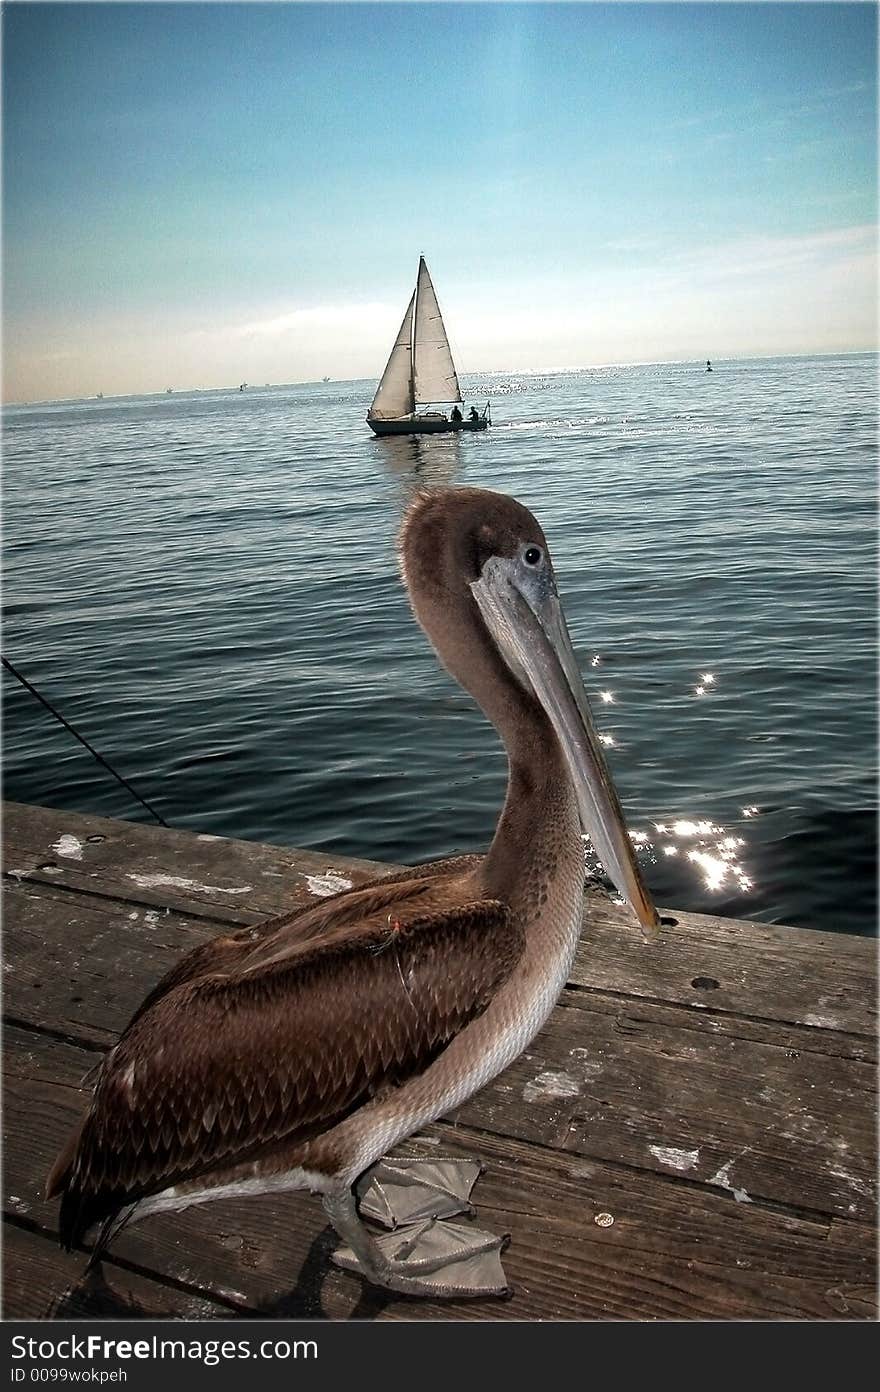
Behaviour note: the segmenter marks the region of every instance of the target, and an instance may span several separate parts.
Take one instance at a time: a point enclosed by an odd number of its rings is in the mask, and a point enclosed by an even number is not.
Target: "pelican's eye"
[[[530,546],[525,550],[523,558],[526,564],[532,567],[538,566],[543,558],[543,554],[540,548],[536,546]]]

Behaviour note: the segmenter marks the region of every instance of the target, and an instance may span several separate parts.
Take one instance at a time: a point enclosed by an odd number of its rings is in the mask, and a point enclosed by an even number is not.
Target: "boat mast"
[[[412,332],[410,362],[411,385],[410,390],[410,395],[412,402],[412,411],[414,417],[416,413],[416,364],[417,322],[419,302],[419,289],[421,278],[421,268],[424,263],[424,256],[420,254],[420,259],[414,296],[412,323]]]

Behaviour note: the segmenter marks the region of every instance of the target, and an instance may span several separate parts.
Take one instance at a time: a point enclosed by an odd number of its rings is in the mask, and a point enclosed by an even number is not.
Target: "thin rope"
[[[107,769],[118,782],[127,789],[138,802],[163,826],[167,828],[168,824],[162,817],[132,786],[129,782],[114,769],[108,762],[13,665],[5,656],[0,656],[3,666],[82,744],[103,767]]]

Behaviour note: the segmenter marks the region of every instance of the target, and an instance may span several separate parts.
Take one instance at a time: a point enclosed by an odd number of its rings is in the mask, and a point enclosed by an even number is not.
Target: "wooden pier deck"
[[[490,1086],[412,1145],[424,1154],[438,1143],[488,1164],[474,1194],[480,1225],[513,1236],[504,1263],[516,1293],[510,1301],[418,1302],[377,1291],[326,1264],[334,1242],[318,1199],[307,1194],[221,1202],[132,1226],[116,1241],[99,1274],[84,1280],[85,1255],[61,1253],[56,1240],[57,1209],[41,1197],[46,1171],[85,1102],[82,1081],[154,981],[180,954],[230,925],[249,925],[326,890],[331,875],[357,883],[378,871],[371,863],[7,803],[5,812],[4,945],[5,987],[5,1317],[303,1317],[405,1319],[872,1319],[876,1313],[874,944],[862,939],[675,912],[657,947],[647,947],[602,895],[591,895],[573,976],[549,1022],[525,1055]]]

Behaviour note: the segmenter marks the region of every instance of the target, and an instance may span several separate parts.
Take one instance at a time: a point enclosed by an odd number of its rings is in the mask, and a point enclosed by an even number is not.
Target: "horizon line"
[[[781,359],[820,358],[878,355],[880,350],[879,346],[870,348],[762,354],[746,353],[707,358],[697,357],[628,360],[546,368],[512,369],[499,368],[462,371],[458,375],[463,378],[484,377],[507,377],[573,375],[613,368],[686,365],[691,363],[718,362],[769,361]],[[148,391],[81,395],[77,396],[1,401],[0,409],[86,402],[105,400],[141,399],[155,396],[180,395],[215,392],[238,392],[239,385],[189,386],[177,388],[159,388]],[[327,384],[322,378],[311,378],[297,381],[257,384],[251,384],[252,391]],[[374,382],[374,377],[328,378],[333,385],[348,385],[360,382]]]

